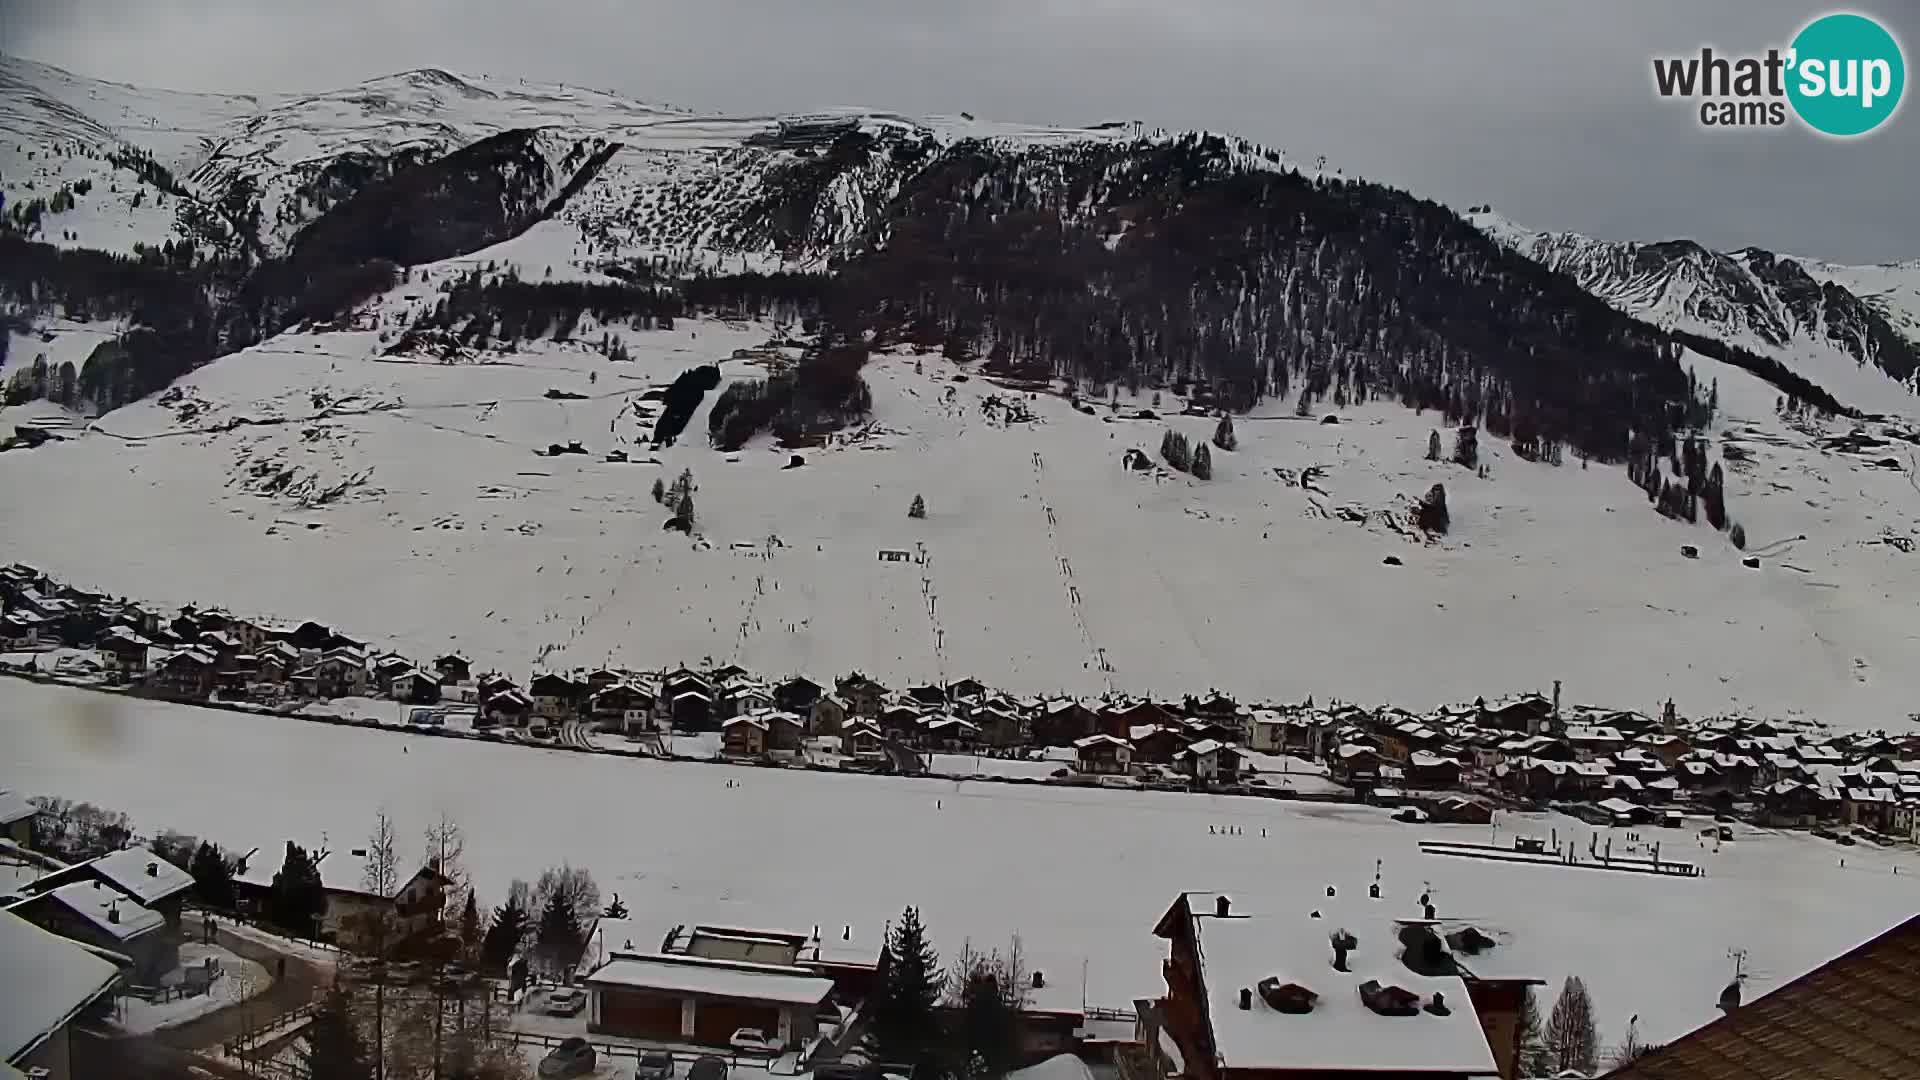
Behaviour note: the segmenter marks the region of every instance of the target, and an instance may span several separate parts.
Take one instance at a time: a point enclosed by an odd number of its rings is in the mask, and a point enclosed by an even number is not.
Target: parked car
[[[1817,838],[1828,840],[1836,840],[1838,835],[1834,830],[1824,827],[1815,827],[1812,831],[1812,835]]]
[[[671,1054],[657,1051],[649,1051],[641,1054],[636,1065],[635,1080],[669,1080],[674,1074],[675,1064]]]
[[[726,1080],[728,1072],[726,1060],[713,1055],[703,1055],[693,1062],[687,1075],[687,1080]]]
[[[1428,819],[1427,813],[1423,810],[1416,807],[1403,807],[1395,812],[1392,816],[1393,820],[1405,823],[1425,823]]]
[[[1857,842],[1852,835],[1842,834],[1837,839],[1837,843],[1843,846],[1854,846]]]
[[[597,1053],[593,1046],[582,1037],[568,1037],[553,1048],[541,1061],[536,1072],[544,1080],[580,1076],[593,1072],[597,1064]]]
[[[576,988],[562,988],[548,992],[546,1003],[546,1012],[551,1015],[562,1016],[573,1016],[579,1014],[586,1005],[586,995],[584,991]]]
[[[729,1044],[737,1053],[772,1056],[779,1053],[780,1047],[766,1036],[763,1030],[758,1028],[740,1028],[735,1031],[729,1040]]]

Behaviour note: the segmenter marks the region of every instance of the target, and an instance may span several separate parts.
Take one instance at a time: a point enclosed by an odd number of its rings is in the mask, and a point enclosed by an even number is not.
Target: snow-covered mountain
[[[1779,255],[1755,247],[1721,253],[1689,240],[1640,243],[1604,241],[1570,232],[1537,231],[1517,224],[1486,208],[1473,208],[1467,218],[1509,248],[1573,277],[1581,286],[1620,310],[1660,326],[1686,331],[1771,357],[1861,409],[1908,411],[1920,389],[1920,260],[1880,266],[1849,266]]]

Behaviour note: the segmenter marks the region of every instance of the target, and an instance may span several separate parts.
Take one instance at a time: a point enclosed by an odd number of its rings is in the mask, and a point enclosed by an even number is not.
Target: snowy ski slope
[[[697,363],[719,363],[727,379],[765,374],[758,359],[733,358],[770,338],[770,326],[684,321],[670,333],[618,329],[636,360],[614,364],[586,344],[543,342],[483,364],[380,359],[377,333],[288,334],[192,373],[167,395],[115,411],[76,441],[0,456],[0,501],[32,511],[0,517],[0,547],[61,577],[167,603],[223,604],[243,613],[323,621],[425,657],[452,646],[509,671],[618,662],[639,667],[725,658],[765,672],[861,670],[890,681],[979,675],[1018,691],[1198,693],[1212,686],[1247,697],[1345,699],[1419,707],[1563,682],[1569,699],[1653,710],[1670,695],[1684,712],[1802,713],[1848,727],[1902,726],[1915,698],[1920,557],[1909,552],[1919,500],[1909,443],[1853,455],[1819,448],[1827,429],[1782,423],[1771,387],[1702,359],[1701,379],[1719,378],[1725,442],[1752,454],[1730,468],[1729,506],[1764,565],[1748,570],[1721,533],[1659,519],[1617,468],[1527,463],[1487,438],[1488,479],[1423,456],[1438,419],[1381,403],[1342,411],[1336,424],[1273,410],[1238,420],[1239,451],[1216,453],[1213,481],[1124,469],[1125,450],[1155,451],[1168,424],[1200,441],[1214,429],[1209,417],[1127,420],[1150,399],[1082,412],[1050,393],[1023,400],[1036,422],[1004,424],[988,399],[1023,398],[935,356],[879,356],[867,367],[875,418],[795,467],[764,438],[735,455],[706,446],[708,399],[676,446],[652,454],[649,390]],[[696,478],[700,541],[667,531],[648,489],[688,468]],[[1434,545],[1404,535],[1410,502],[1437,481],[1446,484],[1455,528]],[[374,306],[385,329],[435,294],[418,278]],[[577,440],[589,454],[541,457],[549,445]],[[928,500],[926,521],[905,515],[915,493]],[[915,553],[908,562],[880,562],[882,548]],[[581,343],[608,330],[584,324]]]

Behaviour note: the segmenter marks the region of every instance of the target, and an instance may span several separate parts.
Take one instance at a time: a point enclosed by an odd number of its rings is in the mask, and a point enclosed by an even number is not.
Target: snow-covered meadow
[[[1715,852],[1688,830],[1653,830],[1669,857],[1701,861],[1707,876],[1689,879],[1422,856],[1420,838],[1487,839],[1488,828],[1406,826],[1371,808],[1208,796],[886,778],[615,758],[395,734],[134,699],[0,679],[0,712],[7,726],[0,784],[123,808],[144,832],[173,827],[245,851],[295,839],[348,859],[383,807],[410,841],[446,813],[466,830],[466,862],[483,901],[561,861],[587,867],[640,918],[796,928],[853,926],[857,941],[875,942],[886,920],[917,904],[942,949],[1005,943],[1014,933],[1054,983],[1076,987],[1084,969],[1088,1001],[1117,1007],[1161,990],[1153,923],[1180,889],[1228,890],[1247,912],[1304,915],[1328,884],[1359,891],[1381,866],[1386,912],[1412,914],[1419,893],[1430,888],[1442,918],[1472,919],[1503,943],[1502,970],[1524,970],[1554,982],[1573,972],[1588,980],[1610,1038],[1638,1013],[1642,1039],[1665,1039],[1708,1020],[1732,968],[1728,949],[1748,950],[1749,994],[1763,993],[1920,909],[1920,859],[1864,847],[1842,850],[1809,837],[1747,831]],[[1498,835],[1584,832],[1572,819],[1501,817]],[[1236,824],[1238,836],[1208,832]]]

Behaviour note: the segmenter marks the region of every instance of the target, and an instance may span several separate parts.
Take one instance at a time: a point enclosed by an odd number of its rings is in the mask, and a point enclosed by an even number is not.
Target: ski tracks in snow
[[[1114,670],[1105,653],[1094,637],[1087,619],[1071,563],[1061,545],[1057,530],[1057,513],[1046,494],[1044,457],[1039,451],[1034,451],[1032,455],[1036,494],[1045,515],[1048,538],[1068,601],[1089,656],[1088,666],[1099,672],[1108,692],[1113,690],[1112,674]]]

